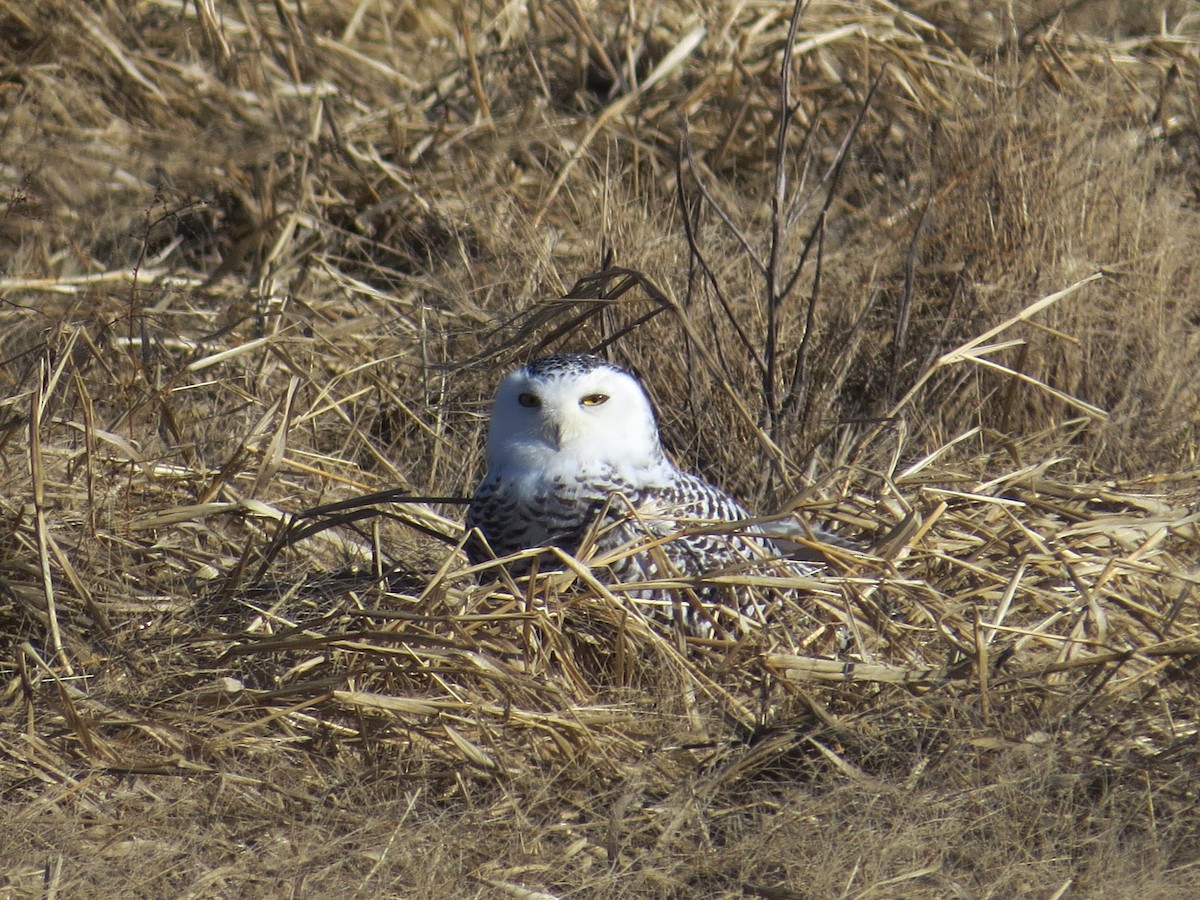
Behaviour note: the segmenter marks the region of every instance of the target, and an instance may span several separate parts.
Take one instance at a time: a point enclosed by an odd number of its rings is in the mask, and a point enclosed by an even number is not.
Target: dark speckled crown
[[[560,353],[541,357],[530,362],[524,366],[525,373],[536,378],[558,378],[583,374],[598,369],[608,369],[616,371],[626,371],[620,367],[593,353]]]

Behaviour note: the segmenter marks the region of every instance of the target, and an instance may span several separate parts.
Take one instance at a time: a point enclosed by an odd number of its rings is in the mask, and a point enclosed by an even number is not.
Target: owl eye
[[[537,396],[528,392],[521,392],[518,397],[518,401],[521,406],[531,408],[541,406],[541,401]]]
[[[584,396],[581,401],[582,405],[587,406],[597,406],[606,402],[610,396],[600,393],[593,394]]]

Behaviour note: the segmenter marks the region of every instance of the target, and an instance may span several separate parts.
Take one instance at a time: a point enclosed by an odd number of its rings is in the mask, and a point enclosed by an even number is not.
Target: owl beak
[[[549,423],[546,428],[546,435],[550,443],[555,451],[560,451],[562,448],[562,441],[563,435],[562,428],[560,423]]]

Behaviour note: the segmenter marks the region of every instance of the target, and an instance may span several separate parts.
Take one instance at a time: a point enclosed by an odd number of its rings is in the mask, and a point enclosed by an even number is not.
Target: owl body
[[[541,358],[509,374],[501,382],[492,412],[487,447],[487,471],[470,504],[467,523],[487,541],[470,540],[466,548],[473,563],[535,547],[554,546],[574,555],[593,546],[598,557],[622,547],[630,550],[608,563],[609,580],[617,583],[669,577],[702,575],[775,555],[769,541],[751,527],[704,533],[703,524],[743,521],[750,514],[736,499],[696,476],[677,469],[664,454],[651,404],[639,382],[625,370],[591,354],[567,354]],[[648,590],[629,594],[661,613],[668,598],[664,591]],[[701,600],[718,600],[712,588],[698,592]],[[514,566],[516,575],[529,570],[527,563]],[[755,602],[752,612],[761,615],[761,605]]]

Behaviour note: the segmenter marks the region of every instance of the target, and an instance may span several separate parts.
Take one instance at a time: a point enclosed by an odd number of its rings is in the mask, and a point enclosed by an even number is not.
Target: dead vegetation
[[[1188,896],[1200,880],[1197,731],[1200,552],[1199,224],[1198,4],[920,2],[698,3],[220,3],[171,0],[0,2],[0,379],[0,704],[0,777],[5,823],[0,882],[6,896],[743,896],[783,897]],[[471,573],[459,552],[461,504],[478,475],[487,401],[500,371],[546,347],[605,347],[647,380],[675,455],[768,512],[793,504],[870,551],[847,550],[755,640],[691,642],[648,625],[578,566],[515,584],[495,568]]]

